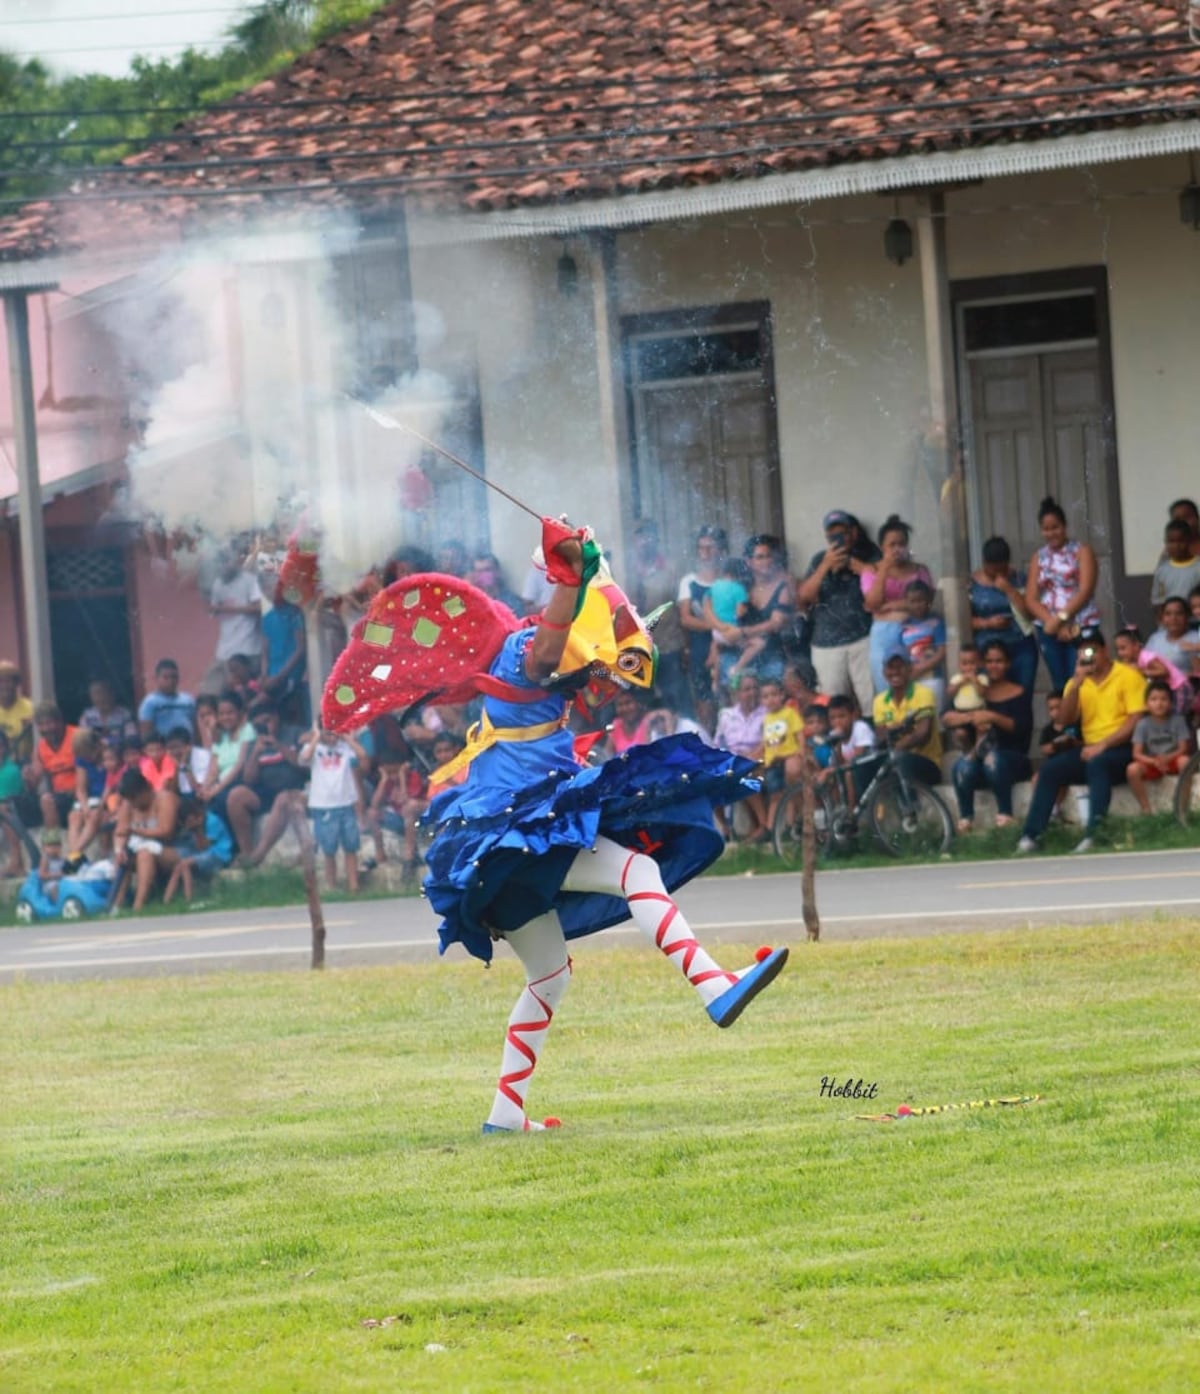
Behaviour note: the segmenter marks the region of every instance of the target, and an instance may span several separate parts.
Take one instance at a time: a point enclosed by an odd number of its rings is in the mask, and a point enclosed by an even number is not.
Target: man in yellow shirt
[[[1040,768],[1031,805],[1017,850],[1019,854],[1031,852],[1047,826],[1060,789],[1068,785],[1086,783],[1089,790],[1088,820],[1083,838],[1074,850],[1081,853],[1092,849],[1097,825],[1108,812],[1113,784],[1125,783],[1127,765],[1132,761],[1132,733],[1144,711],[1145,680],[1139,671],[1112,660],[1103,634],[1093,626],[1080,631],[1075,673],[1065,688],[1057,722],[1064,727],[1078,722],[1084,745],[1051,755]]]
[[[888,688],[874,697],[872,716],[877,735],[883,736],[892,728],[899,726],[911,716],[916,717],[913,728],[892,740],[893,749],[903,753],[901,759],[908,777],[931,786],[941,783],[942,745],[933,690],[912,679],[912,665],[906,650],[898,646],[887,652],[883,669]]]

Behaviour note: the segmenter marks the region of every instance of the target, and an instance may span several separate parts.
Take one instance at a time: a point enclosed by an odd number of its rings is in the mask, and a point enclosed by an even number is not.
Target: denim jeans
[[[1050,676],[1051,688],[1057,690],[1063,689],[1074,674],[1076,663],[1076,646],[1074,642],[1066,643],[1048,635],[1039,627],[1036,632],[1039,646]]]
[[[981,788],[990,788],[996,799],[998,815],[1012,817],[1012,792],[1014,784],[1029,777],[1031,766],[1028,756],[1016,751],[994,748],[981,758],[965,755],[955,763],[952,774],[960,816],[967,821],[974,817],[974,793]]]
[[[903,622],[875,619],[872,623],[869,639],[869,649],[872,680],[876,694],[887,690],[887,683],[884,674],[884,662],[888,651],[900,645]]]
[[[1086,832],[1091,833],[1108,811],[1113,786],[1125,782],[1125,771],[1132,758],[1132,745],[1128,743],[1109,749],[1089,760],[1083,760],[1079,748],[1063,751],[1048,758],[1041,767],[1024,828],[1024,836],[1038,838],[1048,824],[1059,790],[1066,786],[1086,783],[1089,790],[1089,806]]]

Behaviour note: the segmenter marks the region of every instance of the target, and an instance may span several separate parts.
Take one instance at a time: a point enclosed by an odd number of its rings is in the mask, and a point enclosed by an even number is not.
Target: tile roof
[[[370,207],[398,201],[483,212],[693,186],[841,164],[1160,122],[1200,114],[1200,46],[1189,37],[1186,0],[1094,0],[857,0],[826,4],[805,0],[559,0],[398,0],[219,109],[211,109],[110,172],[78,171],[63,201],[35,203],[0,221],[0,257],[41,255],[82,246],[116,229],[180,230],[208,214],[261,207],[286,195],[308,203]]]

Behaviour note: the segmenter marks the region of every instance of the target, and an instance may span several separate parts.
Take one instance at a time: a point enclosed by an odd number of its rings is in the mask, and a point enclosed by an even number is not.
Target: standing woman
[[[713,582],[719,578],[728,550],[728,540],[725,529],[706,524],[699,529],[696,540],[694,568],[680,579],[677,598],[678,615],[687,637],[689,678],[696,719],[710,734],[714,728],[716,716],[716,700],[707,663],[712,639],[711,624],[704,611],[704,599]]]
[[[996,639],[1003,643],[1009,654],[1011,680],[1032,695],[1038,660],[1038,645],[1024,593],[1025,576],[1012,570],[1010,546],[1003,537],[991,537],[983,545],[981,566],[972,573],[969,591],[972,630],[976,645],[982,651],[991,640]]]
[[[869,651],[873,684],[877,693],[886,690],[888,686],[883,669],[887,654],[901,643],[901,628],[909,616],[905,595],[908,584],[918,579],[933,589],[932,578],[927,568],[913,561],[909,549],[912,528],[893,513],[882,525],[877,536],[882,557],[874,567],[863,570],[860,579],[865,607],[872,616]]]
[[[1081,627],[1099,624],[1100,616],[1093,600],[1097,579],[1097,563],[1091,545],[1068,539],[1065,512],[1051,496],[1041,502],[1038,517],[1044,545],[1031,558],[1025,593],[1026,604],[1037,626],[1040,649],[1050,674],[1051,687],[1063,689],[1075,672],[1075,643]]]
[[[760,680],[768,678],[781,679],[786,662],[782,638],[792,627],[795,611],[792,581],[785,567],[783,546],[780,538],[765,533],[750,538],[746,544],[744,554],[751,570],[748,605],[738,625],[741,646],[752,638],[762,638],[766,643],[750,667]]]

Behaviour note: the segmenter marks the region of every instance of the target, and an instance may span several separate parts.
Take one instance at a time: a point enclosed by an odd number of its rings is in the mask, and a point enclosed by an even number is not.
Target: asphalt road
[[[1069,923],[1103,923],[1159,911],[1172,915],[1200,915],[1200,852],[1183,850],[830,871],[817,874],[817,895],[824,941],[921,935]],[[20,978],[57,979],[252,969],[305,968],[309,962],[311,934],[304,906],[131,919],[98,919],[73,924],[54,922],[0,931],[0,984]],[[678,898],[699,938],[709,942],[734,941],[787,942],[806,938],[800,915],[800,877],[781,875],[706,878],[683,889]],[[433,914],[422,899],[410,898],[333,903],[326,908],[327,967],[428,960],[436,956]],[[602,949],[638,933],[624,925],[576,943],[576,950]]]

